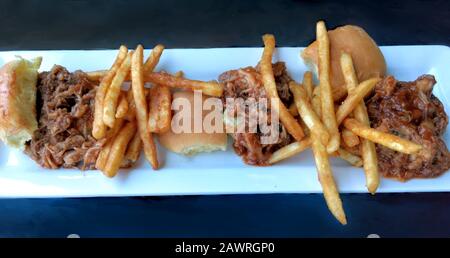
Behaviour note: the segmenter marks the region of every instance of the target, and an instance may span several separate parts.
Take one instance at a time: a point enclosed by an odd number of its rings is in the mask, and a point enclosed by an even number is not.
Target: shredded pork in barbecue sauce
[[[380,171],[384,176],[404,180],[415,178],[426,178],[439,176],[450,168],[450,154],[444,142],[441,138],[448,124],[448,118],[440,101],[431,93],[436,82],[433,75],[424,75],[412,82],[401,82],[396,80],[390,75],[376,85],[374,94],[367,102],[367,107],[372,127],[382,131],[394,134],[422,145],[423,149],[415,155],[409,155],[400,153],[379,145],[376,146],[378,157],[378,163]]]
[[[61,167],[69,168],[94,169],[95,163],[104,141],[97,141],[91,136],[93,121],[94,103],[96,88],[94,84],[87,79],[86,74],[80,71],[70,73],[62,66],[55,65],[50,72],[44,72],[39,75],[38,84],[38,93],[37,104],[39,127],[26,149],[26,153],[39,164],[44,167],[53,169]]]
[[[289,135],[283,125],[280,122],[279,137],[277,142],[273,144],[263,144],[260,139],[263,135],[258,128],[257,133],[235,133],[231,134],[234,141],[233,146],[236,153],[243,158],[244,162],[251,165],[265,166],[268,165],[267,161],[271,154],[278,149],[292,142],[293,138]],[[227,71],[219,76],[219,80],[224,86],[224,93],[223,100],[225,108],[227,108],[227,98],[241,98],[245,100],[249,98],[253,98],[257,101],[261,98],[268,98],[261,80],[261,75],[258,68],[247,67],[240,69]],[[288,83],[292,80],[287,73],[284,62],[273,63],[273,70],[279,96],[282,102],[288,106],[292,103],[293,99],[289,90]],[[247,122],[250,116],[258,116],[258,113],[249,114],[251,108],[245,109]],[[268,109],[267,117],[270,117],[270,109]],[[236,107],[236,112],[239,112],[239,107]]]

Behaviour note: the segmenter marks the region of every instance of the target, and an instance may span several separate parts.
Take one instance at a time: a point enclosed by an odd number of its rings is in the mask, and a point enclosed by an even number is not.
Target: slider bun
[[[225,132],[219,133],[208,133],[204,132],[200,133],[177,133],[173,132],[172,127],[167,133],[158,134],[158,138],[161,145],[173,152],[185,155],[194,155],[202,152],[225,151],[227,144],[227,136]],[[180,99],[185,99],[191,103],[191,116],[183,119],[190,119],[192,132],[194,127],[194,93],[186,91],[178,91],[173,94],[173,101]],[[203,110],[202,114],[203,118],[212,111]],[[202,100],[203,102],[210,97],[203,95]],[[174,111],[174,117],[179,111]],[[223,126],[223,122],[219,120],[221,126]]]
[[[357,26],[347,25],[335,29],[328,32],[330,44],[330,52],[331,64],[330,81],[333,91],[333,96],[335,100],[339,100],[346,96],[347,92],[343,75],[342,74],[340,63],[340,56],[343,51],[351,54],[357,76],[360,82],[373,77],[383,77],[386,73],[386,63],[383,55],[376,43],[363,29]],[[317,74],[318,55],[317,46],[317,41],[313,41],[301,54],[305,64],[311,68],[311,70]]]
[[[24,149],[25,143],[31,139],[34,131],[37,130],[36,107],[36,87],[38,75],[38,71],[42,58],[37,58],[29,61],[19,57],[19,58],[4,65],[0,70],[0,139],[9,146],[21,149]]]

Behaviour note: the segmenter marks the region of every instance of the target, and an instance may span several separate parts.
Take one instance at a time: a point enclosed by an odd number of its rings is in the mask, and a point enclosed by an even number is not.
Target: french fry
[[[288,110],[290,114],[294,117],[297,117],[299,115],[298,112],[297,108],[295,103],[293,103],[289,106]]]
[[[114,140],[114,138],[111,138],[102,148],[97,158],[95,166],[97,170],[103,170],[107,162],[108,157],[111,149],[112,144]]]
[[[96,164],[96,168],[100,170],[103,170],[107,162],[107,161],[111,148],[114,139],[122,127],[124,120],[122,119],[116,119],[114,126],[106,132],[105,136],[106,136],[107,141],[100,152],[98,158],[97,156]]]
[[[342,206],[342,202],[340,198],[339,194],[331,169],[329,162],[328,154],[326,148],[322,143],[319,136],[313,131],[311,134],[311,143],[313,151],[318,174],[319,180],[322,187],[325,200],[330,211],[340,223],[344,225],[347,223],[345,214]]]
[[[172,115],[171,111],[171,107],[172,95],[170,90],[167,86],[155,85],[150,89],[149,98],[149,109],[148,130],[149,132],[158,133],[162,133],[166,132],[170,130]]]
[[[308,100],[307,91],[299,85],[294,82],[289,83],[289,88],[292,93],[294,98],[294,102],[301,117],[310,131],[316,131],[320,138],[322,142],[322,144],[327,145],[330,136],[328,132],[318,116],[314,111],[311,105]]]
[[[361,167],[363,166],[363,162],[361,158],[353,154],[342,148],[339,148],[337,152],[338,156],[344,160],[348,162],[352,165],[356,167]]]
[[[355,134],[361,137],[384,146],[391,149],[402,153],[409,154],[414,154],[421,150],[423,146],[410,141],[391,134],[387,133],[368,127],[354,119],[350,118],[344,119],[344,126]]]
[[[112,127],[114,124],[117,107],[122,85],[124,81],[130,70],[131,62],[131,58],[133,54],[133,51],[130,51],[118,70],[113,79],[109,87],[104,100],[103,105],[104,105],[103,110],[103,121],[107,126]]]
[[[97,82],[101,81],[104,76],[108,73],[108,70],[96,70],[98,71],[94,71],[86,72],[86,74],[88,79],[93,82]]]
[[[339,148],[340,144],[340,137],[334,107],[334,102],[329,78],[330,74],[330,48],[328,35],[327,30],[323,21],[318,21],[316,28],[316,34],[318,45],[318,57],[320,97],[321,100],[322,120],[330,135],[330,139],[328,143],[327,148],[328,153],[333,153]]]
[[[310,130],[302,119],[301,118],[297,120],[301,127],[304,132],[305,136],[305,137],[310,135]]]
[[[374,194],[379,186],[380,181],[380,177],[378,169],[378,162],[375,144],[369,140],[362,138],[361,141],[361,147],[360,147],[366,179],[366,185],[370,193]],[[353,64],[351,56],[347,53],[343,53],[340,59],[341,67],[347,87],[348,92],[352,93],[357,86],[358,82],[355,70]],[[370,127],[370,123],[368,115],[364,101],[361,101],[355,108],[353,112],[355,119],[360,122],[365,126]]]
[[[263,36],[264,48],[260,63],[260,70],[262,77],[263,84],[267,95],[273,99],[278,99],[278,107],[279,117],[281,122],[289,133],[293,136],[296,141],[300,141],[305,135],[301,127],[285,106],[279,99],[275,81],[272,68],[272,57],[275,47],[275,39],[273,35],[267,34]]]
[[[311,101],[312,106],[316,114],[320,117],[321,117],[321,108],[320,91],[320,87],[316,87],[313,89],[313,93]]]
[[[113,137],[118,133],[125,121],[121,118],[115,120],[113,127],[109,129],[106,133],[106,138],[109,139]]]
[[[94,71],[86,72],[88,79],[93,82],[98,82],[100,81],[107,75],[108,71],[109,70],[96,70],[98,71]],[[184,78],[184,74],[182,70],[175,72],[174,75],[176,77]],[[130,81],[131,79],[131,78],[130,74],[128,74],[125,79],[125,81]],[[126,56],[126,52],[125,54],[124,58]]]
[[[115,138],[111,146],[110,153],[109,153],[107,162],[104,167],[103,171],[106,176],[111,178],[115,176],[120,167],[128,144],[134,135],[136,128],[136,122],[128,122],[119,132]]]
[[[158,63],[163,52],[165,47],[163,45],[159,44],[154,47],[149,56],[144,64],[144,74],[149,74],[147,73],[153,72],[154,69]]]
[[[132,89],[129,89],[127,92],[127,96],[128,108],[129,106],[128,111],[124,118],[128,121],[132,121],[135,119],[136,113],[136,106],[134,100],[133,92]]]
[[[359,83],[356,74],[353,64],[352,58],[349,53],[343,52],[342,53],[340,58],[340,62],[341,68],[344,78],[346,84],[347,90],[348,93],[352,92],[357,87]]]
[[[354,134],[349,130],[345,128],[341,131],[341,133],[343,142],[348,146],[351,147],[353,147],[359,144],[360,142],[359,137]]]
[[[99,139],[105,137],[106,131],[106,126],[103,121],[103,102],[109,87],[116,73],[123,61],[126,57],[128,49],[122,45],[119,50],[119,52],[116,58],[114,63],[111,68],[102,79],[100,84],[97,90],[95,98],[94,118],[93,125],[92,134],[94,138]]]
[[[366,139],[362,139],[361,146],[361,155],[363,159],[363,163],[364,169],[366,176],[366,183],[368,190],[371,194],[375,194],[380,182],[380,176],[378,170],[378,160],[375,145],[372,141]],[[366,111],[365,105],[363,107]]]
[[[136,118],[139,132],[143,145],[144,152],[147,159],[150,163],[153,169],[157,169],[159,165],[158,163],[156,147],[152,136],[150,132],[148,132],[147,127],[148,118],[147,111],[147,105],[144,91],[143,70],[143,48],[140,44],[136,49],[131,62],[131,66],[132,84],[131,88],[133,93],[134,100],[136,107]]]
[[[308,96],[309,100],[312,100],[313,94],[313,83],[312,72],[308,71],[306,73],[305,71],[303,78],[303,82],[302,84],[306,91]],[[321,114],[316,114],[319,115]]]
[[[287,159],[296,155],[307,149],[307,148],[311,146],[311,138],[309,137],[305,137],[304,139],[298,142],[296,141],[279,149],[273,153],[272,154],[268,161],[269,164],[273,164],[281,161],[285,159]]]
[[[381,79],[379,78],[372,78],[367,80],[360,83],[356,88],[349,92],[347,97],[339,107],[336,113],[336,119],[338,124],[341,124],[344,119],[351,113],[360,102],[364,100],[364,98],[375,86]]]
[[[205,82],[203,81],[191,80],[174,76],[167,73],[149,73],[145,75],[145,81],[160,85],[167,86],[173,88],[188,89],[186,90],[196,91],[194,90],[202,91],[203,94],[217,97],[221,97],[223,93],[223,85],[222,85],[215,81]]]
[[[97,71],[93,71],[85,72],[87,76],[88,80],[89,80],[92,82],[100,82],[106,75],[108,71],[109,70],[95,70]],[[132,75],[128,74],[127,75],[124,80],[124,81],[128,82],[131,81],[131,76]]]
[[[359,137],[349,130],[345,128],[342,128],[341,132],[342,140],[345,145],[349,147],[353,147],[360,144],[361,141],[360,141]],[[354,118],[353,113],[353,112],[348,115],[349,118]]]
[[[140,135],[138,131],[136,131],[135,136],[134,134],[133,138],[128,145],[126,152],[120,167],[123,168],[127,168],[132,167],[134,163],[138,160],[141,152],[142,146],[142,141],[140,137]]]
[[[118,104],[117,110],[115,116],[117,118],[124,118],[127,113],[129,109],[129,107],[126,95],[125,94],[127,93],[123,92],[120,95],[119,99]]]

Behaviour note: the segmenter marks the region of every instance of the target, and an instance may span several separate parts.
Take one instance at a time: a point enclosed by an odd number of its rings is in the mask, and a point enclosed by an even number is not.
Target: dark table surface
[[[279,46],[305,46],[314,38],[314,23],[320,19],[325,19],[329,28],[344,24],[356,24],[365,28],[380,45],[431,44],[450,45],[450,6],[448,1],[296,1],[291,0],[271,1],[102,1],[69,0],[65,1],[0,1],[0,50],[61,49],[90,49],[115,48],[123,43],[131,47],[140,42],[149,47],[162,42],[169,48],[202,47],[260,46],[262,33],[275,33]],[[233,195],[223,196],[185,196],[118,198],[18,199],[0,199],[0,236],[17,237],[65,237],[72,233],[85,237],[327,237],[365,237],[370,234],[377,234],[383,237],[450,236],[450,193],[406,193],[402,194],[341,194],[349,222],[348,226],[341,226],[332,218],[325,205],[322,195],[314,194]]]

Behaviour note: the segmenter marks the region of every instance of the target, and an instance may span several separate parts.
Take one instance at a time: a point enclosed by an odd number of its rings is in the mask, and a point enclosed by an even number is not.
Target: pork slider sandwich
[[[38,71],[42,58],[36,58],[30,61],[19,57],[3,66],[0,70],[0,139],[9,146],[23,150],[27,141],[31,140],[33,133],[38,127],[36,116],[36,85],[38,77]]]
[[[216,101],[220,102],[220,99],[207,96],[186,91],[178,91],[173,93],[173,103],[180,103],[180,108],[175,110],[170,131],[159,134],[158,137],[160,144],[172,152],[189,156],[204,152],[225,151],[227,144],[227,135],[224,131],[223,126],[223,120],[221,116],[217,121],[209,122],[205,120],[215,110],[207,110],[203,108],[205,101],[209,100],[213,102]],[[201,122],[200,126],[196,132],[195,127],[195,122]],[[198,113],[194,108],[196,104],[202,106],[198,109]],[[218,126],[220,130],[213,129]]]
[[[18,58],[2,66],[0,70],[0,139],[9,146],[22,150],[42,167],[54,169],[62,167],[68,168],[93,169],[99,152],[104,141],[96,141],[91,135],[96,85],[90,82],[82,71],[69,72],[64,67],[56,65],[48,72],[38,72],[41,62],[41,57],[29,61],[22,58]]]
[[[346,96],[347,92],[340,64],[340,57],[343,52],[349,53],[352,57],[357,76],[360,82],[375,77],[384,77],[386,74],[386,64],[384,56],[374,40],[360,27],[352,25],[347,25],[328,31],[330,46],[330,62],[331,67],[330,76],[330,81],[333,91],[333,97],[335,101],[340,100]],[[300,54],[306,65],[317,74],[318,70],[318,43],[315,41]]]

